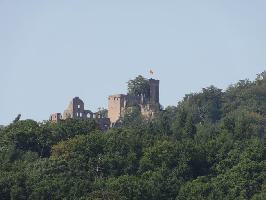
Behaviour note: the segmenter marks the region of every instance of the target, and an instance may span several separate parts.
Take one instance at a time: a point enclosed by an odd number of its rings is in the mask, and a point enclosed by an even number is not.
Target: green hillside
[[[16,120],[8,126],[0,128],[0,199],[31,199],[36,200],[63,199],[107,199],[111,200],[118,199],[161,200],[168,199],[185,200],[212,199],[219,200],[232,199],[246,199],[259,200],[266,199],[266,148],[265,144],[266,106],[266,72],[262,72],[254,81],[242,80],[235,84],[230,86],[224,91],[213,86],[203,88],[200,92],[186,95],[175,107],[167,107],[152,121],[147,121],[142,118],[137,110],[127,114],[121,121],[118,126],[102,133],[94,120],[68,120],[57,123],[44,122],[40,123],[30,120]]]

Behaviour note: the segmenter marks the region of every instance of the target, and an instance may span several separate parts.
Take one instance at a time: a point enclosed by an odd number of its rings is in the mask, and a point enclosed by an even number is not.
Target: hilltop
[[[119,118],[119,122],[113,128],[103,132],[95,119],[76,119],[70,118],[54,123],[49,121],[40,123],[33,120],[17,120],[0,130],[0,199],[148,199],[174,199],[178,200],[193,199],[250,199],[255,200],[266,199],[266,155],[265,136],[266,114],[266,72],[261,72],[254,81],[245,79],[231,85],[224,91],[214,86],[209,86],[196,93],[188,94],[177,105],[161,109],[151,120],[147,120],[136,106],[132,106]]]

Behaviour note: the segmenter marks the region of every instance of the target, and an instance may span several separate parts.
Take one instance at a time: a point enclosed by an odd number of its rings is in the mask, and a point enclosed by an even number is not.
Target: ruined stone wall
[[[95,119],[96,121],[99,125],[101,130],[106,131],[110,128],[111,123],[109,118],[97,118]]]
[[[103,116],[99,113],[98,112],[94,113],[92,111],[84,109],[84,102],[78,97],[74,97],[70,102],[66,110],[64,111],[63,116],[62,118],[61,113],[56,113],[51,115],[50,117],[50,121],[55,122],[59,122],[60,120],[64,120],[69,118],[76,119],[94,119],[99,125],[101,129],[101,130],[105,131],[106,130],[110,127],[110,119]]]
[[[94,113],[89,110],[84,110],[84,102],[78,97],[73,98],[69,104],[66,110],[64,112],[62,117],[60,113],[54,114],[50,116],[50,121],[57,121],[61,119],[73,118],[74,119],[88,119],[86,118],[95,119],[99,123],[102,128],[106,128],[115,123],[122,117],[123,117],[127,109],[134,106],[139,106],[141,113],[145,118],[150,119],[154,117],[156,113],[160,111],[159,96],[159,80],[149,79],[150,91],[149,95],[143,96],[134,96],[122,94],[108,96],[108,118],[100,116],[98,112]]]
[[[144,117],[148,119],[152,119],[159,111],[160,110],[159,97],[159,80],[151,79],[149,79],[150,90],[150,94],[146,97],[142,96],[133,96],[121,94],[117,95],[113,95],[109,96],[108,101],[108,118],[110,118],[111,124],[113,124],[118,121],[120,117],[123,117],[127,108],[134,106],[139,106],[140,108],[141,113]]]
[[[51,119],[49,120],[53,122],[57,122],[61,120],[62,120],[62,116],[61,113],[53,113],[54,114],[51,114],[49,119]]]
[[[139,105],[141,104],[142,97],[140,96],[138,96],[126,95],[124,106],[125,108],[128,107]]]
[[[142,116],[148,120],[150,120],[154,118],[156,114],[160,111],[160,104],[158,103],[148,103],[150,104],[141,105],[141,112]]]
[[[126,108],[131,107],[136,105],[140,105],[141,101],[141,97],[139,96],[132,96],[123,94],[120,94],[116,95],[112,95],[108,97],[108,118],[110,119],[111,123],[112,124],[116,122],[125,114]]]
[[[63,119],[72,118],[73,118],[73,99],[69,104],[67,108],[64,112],[63,115]]]
[[[91,118],[93,117],[93,113],[89,110],[85,110],[84,107],[84,102],[78,97],[76,97],[72,99],[72,100],[69,104],[67,108],[64,112],[63,117],[63,119],[71,118],[76,119],[82,119]]]

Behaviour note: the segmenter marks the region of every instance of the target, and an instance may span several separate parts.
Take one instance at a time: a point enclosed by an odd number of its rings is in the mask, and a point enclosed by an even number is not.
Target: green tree
[[[132,95],[137,96],[143,95],[147,97],[149,96],[149,81],[142,76],[140,75],[138,76],[134,79],[130,80],[127,82],[128,86],[128,94]]]

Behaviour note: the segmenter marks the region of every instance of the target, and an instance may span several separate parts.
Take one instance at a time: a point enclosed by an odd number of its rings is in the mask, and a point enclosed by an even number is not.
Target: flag
[[[153,70],[150,70],[149,72],[152,76],[154,74]]]

